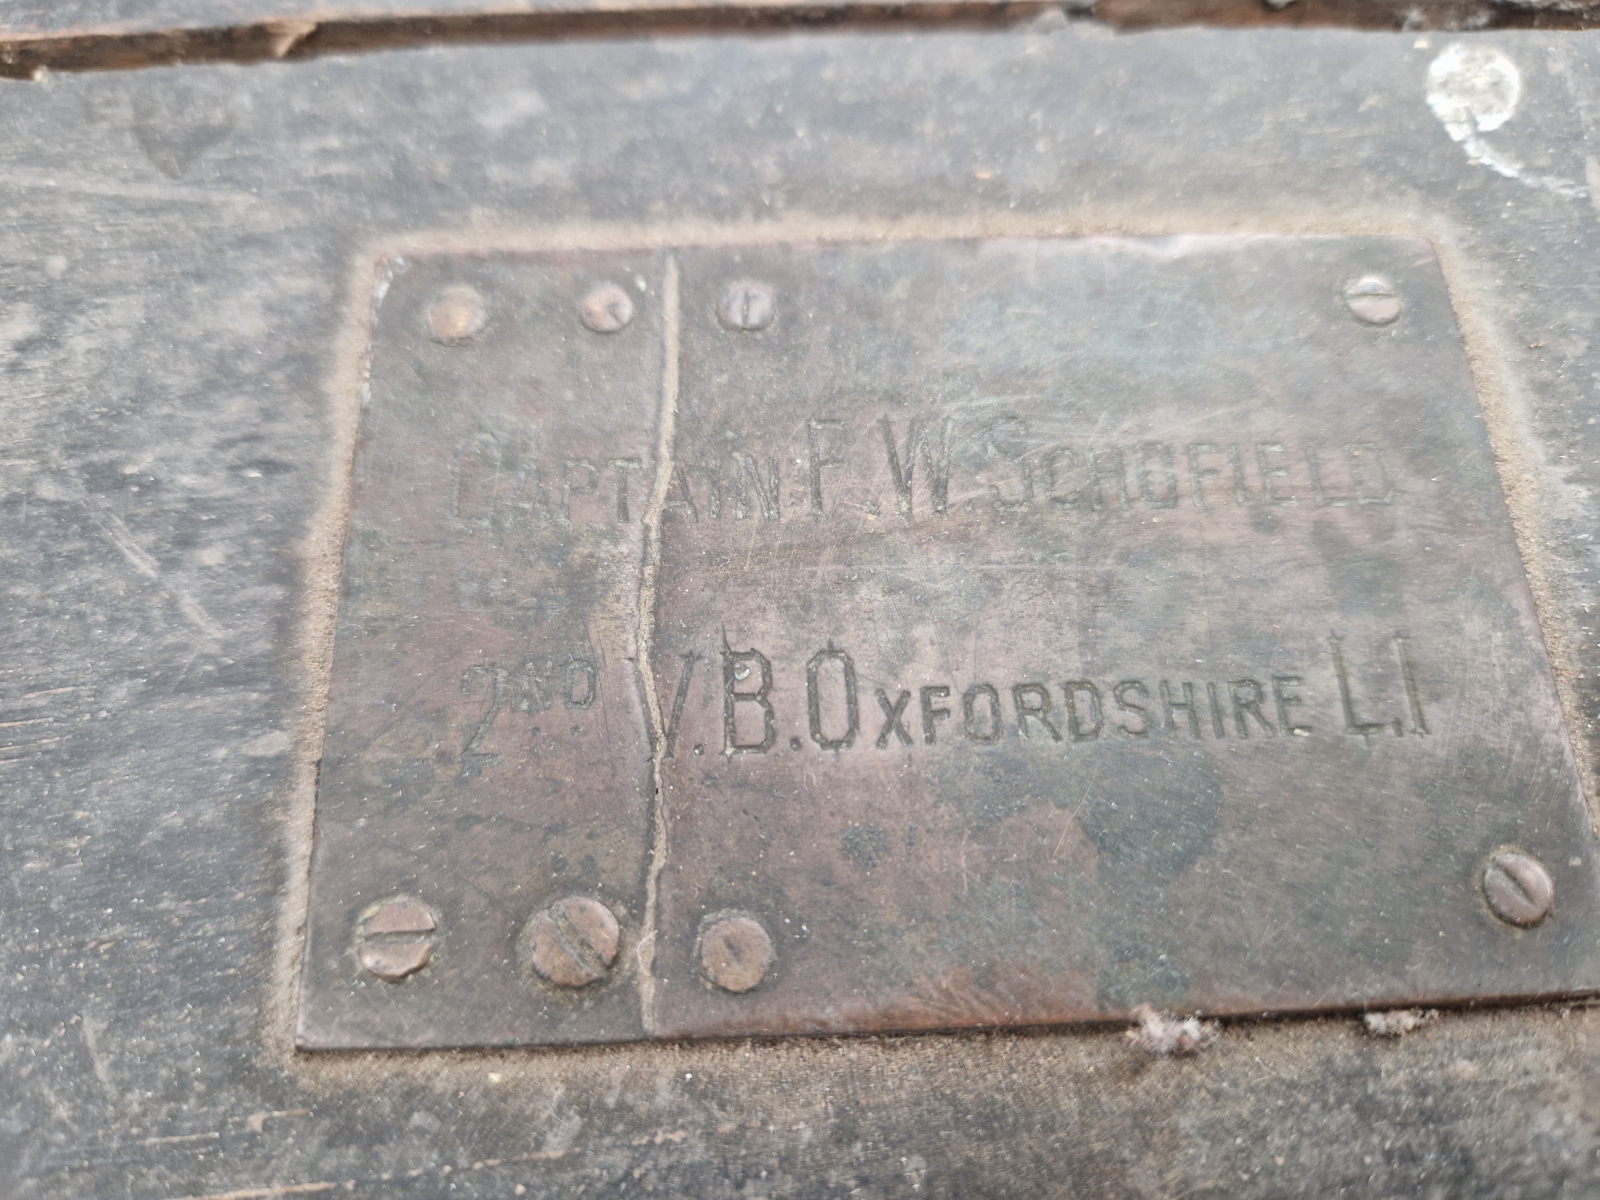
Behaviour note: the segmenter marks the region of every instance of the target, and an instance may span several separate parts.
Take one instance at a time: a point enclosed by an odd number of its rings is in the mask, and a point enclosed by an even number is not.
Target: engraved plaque
[[[963,1027],[1124,1018],[1138,1004],[1227,1015],[1566,994],[1600,987],[1595,842],[1447,292],[1427,244],[1393,237],[1206,238],[1034,239],[417,257],[391,263],[378,311],[346,552],[318,806],[300,1040],[305,1047],[444,1046]]]
[[[652,784],[650,741],[636,663],[644,513],[653,472],[663,348],[661,305],[634,282],[660,279],[661,254],[407,259],[387,264],[357,454],[318,796],[301,1038],[312,1045],[406,1045],[635,1038],[642,1033],[632,980],[649,864]],[[533,913],[574,893],[608,907],[622,941],[603,987],[540,986],[525,937]],[[363,952],[411,935],[370,933],[369,913],[394,897],[416,898],[439,912],[426,963],[396,979],[363,968]],[[627,325],[601,335],[583,323],[583,299],[610,283],[636,308]]]

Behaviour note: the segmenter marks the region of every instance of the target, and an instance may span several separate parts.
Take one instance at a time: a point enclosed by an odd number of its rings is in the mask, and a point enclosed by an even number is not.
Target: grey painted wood
[[[0,307],[4,750],[0,782],[0,1194],[21,1197],[442,1195],[983,1196],[1583,1195],[1597,1189],[1596,1017],[1584,1008],[1448,1015],[1398,1043],[1369,1040],[1353,1019],[1237,1024],[1195,1059],[1150,1059],[1114,1030],[419,1056],[298,1055],[290,1048],[322,653],[304,639],[325,611],[326,513],[337,511],[365,267],[382,245],[676,244],[695,240],[1028,232],[1376,232],[1426,235],[1444,262],[1588,779],[1594,778],[1600,645],[1592,616],[1600,443],[1594,359],[1597,231],[1585,145],[1600,107],[1595,46],[1587,37],[1166,32],[1135,37],[1051,26],[984,33],[838,33],[457,47],[286,63],[61,76],[4,84],[8,134],[0,150]],[[1516,112],[1496,129],[1446,128],[1426,103],[1429,65],[1456,40],[1504,54],[1522,82]]]

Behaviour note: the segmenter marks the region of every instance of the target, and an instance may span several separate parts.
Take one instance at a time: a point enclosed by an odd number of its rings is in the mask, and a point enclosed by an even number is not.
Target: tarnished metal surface
[[[640,927],[649,833],[650,752],[636,670],[635,623],[662,358],[661,308],[650,296],[628,301],[637,280],[660,277],[658,255],[395,261],[385,282],[360,448],[321,778],[302,1038],[314,1045],[621,1039],[641,1034],[632,988],[570,989],[603,958],[629,964]],[[353,942],[363,911],[396,893],[414,894],[440,911],[433,961],[396,984],[363,967]],[[573,930],[568,910],[605,925],[595,907],[614,915],[608,955],[540,938]],[[517,945],[530,921],[571,894],[591,904],[558,909]]]
[[[1571,993],[1600,985],[1596,855],[1561,714],[1440,269],[1425,241],[1374,236],[895,242],[398,259],[381,285],[321,781],[301,1043],[307,1046],[457,1045],[1002,1025],[1122,1017],[1141,1002],[1224,1014]],[[370,912],[397,896],[439,912],[438,926],[363,965]],[[659,777],[658,840],[649,816],[652,740]]]

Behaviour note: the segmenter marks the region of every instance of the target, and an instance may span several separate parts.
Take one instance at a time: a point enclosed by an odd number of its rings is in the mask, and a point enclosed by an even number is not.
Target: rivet
[[[1343,294],[1346,305],[1355,317],[1365,323],[1378,326],[1390,325],[1398,318],[1402,310],[1402,303],[1392,284],[1382,277],[1375,275],[1366,275],[1348,285]]]
[[[447,345],[461,345],[469,342],[481,333],[487,322],[487,309],[481,295],[468,285],[453,285],[442,290],[429,308],[427,320],[430,334],[435,341]]]
[[[1514,851],[1504,851],[1494,855],[1486,867],[1483,878],[1483,888],[1488,904],[1497,917],[1511,924],[1524,927],[1535,925],[1548,915],[1553,901],[1553,884],[1548,873],[1540,862],[1530,856]]]
[[[425,968],[431,962],[439,921],[433,909],[415,898],[401,895],[389,898],[367,909],[358,920],[356,934],[356,956],[361,969],[387,982],[397,982]]]
[[[762,982],[775,960],[775,952],[770,936],[759,922],[747,916],[729,916],[715,920],[701,935],[699,953],[701,968],[710,981],[729,992],[742,993],[750,991]]]
[[[620,934],[618,921],[608,907],[589,897],[569,896],[536,913],[530,920],[523,937],[527,960],[541,977],[559,986],[576,988],[595,982],[605,975],[617,957]]]
[[[624,289],[616,284],[606,283],[594,287],[585,295],[580,303],[580,319],[587,328],[600,333],[615,333],[627,326],[636,314],[633,300]]]
[[[738,280],[727,285],[717,302],[715,311],[719,322],[730,330],[741,332],[754,332],[766,329],[771,324],[775,314],[775,304],[772,290],[766,284],[749,280]]]

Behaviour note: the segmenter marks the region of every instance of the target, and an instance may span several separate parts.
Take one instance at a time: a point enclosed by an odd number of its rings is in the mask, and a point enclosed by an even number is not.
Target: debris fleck
[[[1438,1010],[1405,1009],[1382,1012],[1368,1012],[1363,1014],[1363,1022],[1368,1033],[1375,1037],[1400,1038],[1440,1016]]]
[[[1155,1055],[1192,1054],[1202,1049],[1220,1034],[1218,1022],[1201,1020],[1195,1017],[1181,1019],[1146,1004],[1133,1009],[1132,1015],[1138,1023],[1126,1032],[1126,1037],[1141,1049]]]

